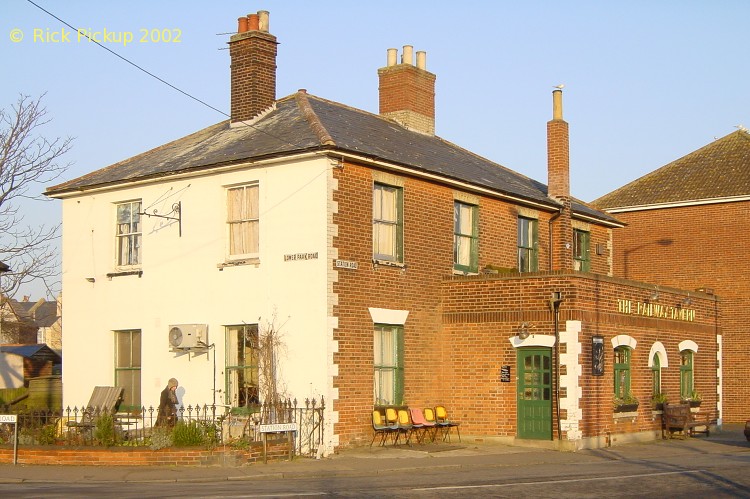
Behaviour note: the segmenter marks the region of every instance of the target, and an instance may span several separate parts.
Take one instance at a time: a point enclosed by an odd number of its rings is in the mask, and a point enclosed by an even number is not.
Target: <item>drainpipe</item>
[[[561,292],[557,291],[552,293],[552,296],[549,303],[553,313],[555,341],[554,354],[554,363],[553,365],[555,369],[554,378],[555,382],[556,416],[557,422],[558,440],[562,440],[561,432],[560,411],[560,373],[559,350],[559,344],[560,340],[559,331],[559,307],[563,300]]]
[[[564,205],[559,211],[550,218],[548,222],[549,244],[549,271],[552,271],[554,267],[553,262],[553,256],[554,258],[553,251],[554,246],[553,243],[553,229],[552,231],[553,222],[562,215],[564,210]]]

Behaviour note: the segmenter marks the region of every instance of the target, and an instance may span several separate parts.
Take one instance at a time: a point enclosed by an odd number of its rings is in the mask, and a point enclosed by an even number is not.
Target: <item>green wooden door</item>
[[[517,432],[519,438],[530,439],[543,439],[550,440],[552,436],[552,392],[551,349],[545,348],[541,349],[517,349],[518,364],[517,421]]]

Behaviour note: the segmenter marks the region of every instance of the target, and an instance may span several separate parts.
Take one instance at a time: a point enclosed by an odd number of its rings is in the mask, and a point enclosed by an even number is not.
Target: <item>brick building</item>
[[[717,312],[714,296],[687,292],[613,277],[612,232],[624,225],[617,219],[572,197],[569,192],[568,125],[563,119],[561,90],[555,90],[548,131],[549,187],[435,136],[435,75],[426,70],[426,54],[405,46],[399,63],[397,49],[388,49],[386,66],[380,69],[380,115],[375,115],[301,91],[275,99],[276,38],[268,32],[267,11],[240,18],[238,32],[230,38],[232,119],[47,190],[47,195],[62,200],[66,344],[66,366],[87,365],[87,369],[63,370],[65,404],[84,397],[95,383],[125,385],[127,406],[153,402],[169,376],[180,379],[182,404],[211,402],[243,407],[252,401],[267,382],[253,352],[264,327],[281,330],[286,348],[278,360],[284,393],[299,400],[322,394],[326,399],[326,450],[371,442],[371,408],[384,405],[448,406],[467,436],[504,440],[546,440],[563,449],[606,445],[630,438],[655,438],[660,424],[649,402],[655,389],[678,399],[682,380],[704,391],[703,411],[716,407]],[[642,401],[634,411],[614,413],[614,395],[634,395]],[[172,336],[174,328],[200,339],[183,349],[184,336]],[[112,352],[92,364],[91,352]],[[679,358],[692,360],[682,370]]]
[[[747,261],[750,227],[750,137],[747,130],[740,129],[660,168],[598,199],[594,203],[614,214],[628,226],[614,235],[615,274],[631,279],[647,280],[660,285],[675,286],[690,290],[700,290],[718,295],[721,314],[722,357],[721,362],[723,397],[720,404],[725,422],[740,422],[750,418],[750,407],[747,403],[750,391],[746,381],[750,373],[746,360],[750,342],[745,331],[750,314],[750,273],[738,271],[737,262]]]

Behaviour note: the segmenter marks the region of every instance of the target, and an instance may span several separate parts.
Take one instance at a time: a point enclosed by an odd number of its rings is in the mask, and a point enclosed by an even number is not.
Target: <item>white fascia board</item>
[[[716,198],[710,198],[693,200],[689,200],[669,203],[665,203],[646,205],[641,205],[607,208],[603,208],[603,210],[612,213],[617,213],[652,210],[670,208],[685,207],[712,204],[716,204],[736,202],[750,201],[750,196],[734,196],[736,197]]]

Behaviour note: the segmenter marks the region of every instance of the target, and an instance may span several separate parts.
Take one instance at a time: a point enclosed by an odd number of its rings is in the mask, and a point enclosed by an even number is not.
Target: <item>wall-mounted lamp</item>
[[[692,299],[688,296],[683,299],[677,304],[677,308],[680,308],[690,306],[692,303]]]
[[[524,322],[519,325],[518,331],[518,335],[519,339],[524,340],[528,338],[530,334],[529,329],[533,328],[533,326],[526,322]]]
[[[658,301],[660,297],[660,295],[657,290],[651,293],[651,295],[644,301],[647,303]]]

